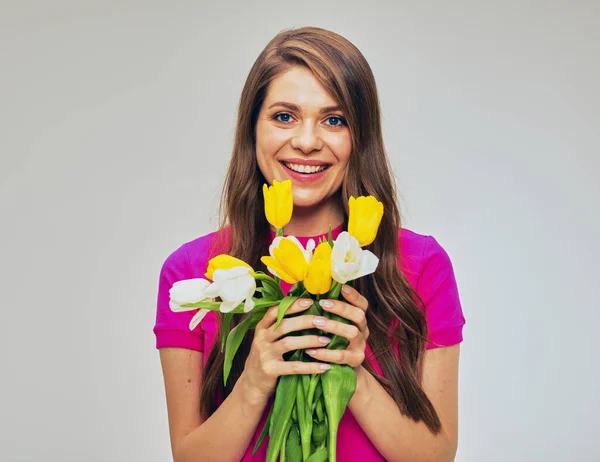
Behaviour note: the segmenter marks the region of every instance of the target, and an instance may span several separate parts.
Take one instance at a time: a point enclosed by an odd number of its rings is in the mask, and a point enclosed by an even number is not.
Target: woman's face
[[[273,180],[283,181],[288,179],[292,181],[295,207],[311,207],[329,200],[340,188],[348,162],[351,150],[351,135],[343,114],[332,97],[321,85],[309,70],[301,67],[294,67],[279,75],[271,82],[256,123],[256,149],[258,165],[266,180],[272,185]]]

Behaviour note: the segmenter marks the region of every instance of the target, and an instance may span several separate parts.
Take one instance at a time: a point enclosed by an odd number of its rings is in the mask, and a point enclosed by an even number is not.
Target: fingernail
[[[327,300],[320,300],[319,302],[321,306],[329,308],[333,306],[333,303],[331,301]]]
[[[346,295],[351,293],[351,288],[347,285],[343,285],[342,289],[342,293],[346,294]]]
[[[320,367],[323,370],[328,370],[332,367],[328,364],[321,364]]]
[[[316,354],[316,350],[314,349],[308,349],[304,351],[307,352],[305,353],[312,355]]]
[[[308,307],[313,304],[312,300],[307,299],[303,299],[299,301],[299,305],[302,307]]]
[[[326,321],[324,317],[315,317],[313,320],[313,324],[317,326],[321,327],[325,326]]]
[[[328,344],[331,340],[330,338],[321,336],[320,335],[319,340],[320,342],[324,344]]]

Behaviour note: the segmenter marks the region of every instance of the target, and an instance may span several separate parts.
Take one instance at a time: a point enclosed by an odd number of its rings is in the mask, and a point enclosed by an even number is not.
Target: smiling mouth
[[[319,173],[329,168],[330,166],[329,164],[325,164],[317,166],[312,166],[300,164],[291,163],[282,161],[281,163],[286,167],[291,170],[298,173],[307,174],[312,174]]]

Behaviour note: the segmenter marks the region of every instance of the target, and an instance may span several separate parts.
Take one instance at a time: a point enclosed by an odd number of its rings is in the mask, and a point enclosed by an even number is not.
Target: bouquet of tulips
[[[224,313],[221,349],[225,348],[224,377],[225,384],[231,369],[232,361],[247,331],[255,327],[271,306],[278,305],[277,328],[291,305],[300,297],[315,300],[308,313],[347,323],[345,318],[323,311],[317,302],[322,297],[338,299],[343,284],[374,272],[379,261],[375,255],[363,248],[374,241],[383,213],[383,205],[372,196],[350,198],[348,230],[343,232],[333,241],[330,228],[328,239],[318,243],[311,239],[305,248],[295,236],[284,236],[284,227],[291,220],[293,205],[291,181],[274,181],[272,186],[263,185],[266,218],[278,230],[269,250],[270,255],[260,258],[272,275],[257,271],[241,260],[225,254],[218,255],[209,261],[205,279],[199,278],[177,281],[170,290],[170,306],[173,311],[199,310],[189,324],[193,330],[210,310]],[[255,454],[268,433],[267,461],[309,462],[336,461],[337,430],[341,419],[356,387],[356,377],[353,367],[331,363],[331,368],[323,374],[284,375],[279,377],[272,406],[266,424],[254,449]],[[345,349],[349,343],[347,339],[334,335],[326,349]],[[311,361],[312,357],[297,349],[288,360],[295,361]],[[252,313],[230,331],[229,327],[234,314]],[[281,280],[294,285],[285,296],[280,285]],[[323,335],[317,328],[302,332],[306,334]]]

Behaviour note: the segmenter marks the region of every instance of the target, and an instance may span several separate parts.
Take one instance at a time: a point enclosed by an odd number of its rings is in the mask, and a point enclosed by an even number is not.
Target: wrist
[[[268,401],[268,396],[261,390],[252,385],[251,381],[248,378],[246,371],[243,371],[238,380],[235,387],[239,386],[243,397],[244,403],[252,409],[264,409]]]
[[[362,365],[354,368],[356,375],[357,380],[356,385],[356,389],[349,403],[350,410],[351,409],[359,406],[363,407],[368,405],[370,400],[370,394],[368,381],[370,374]]]

